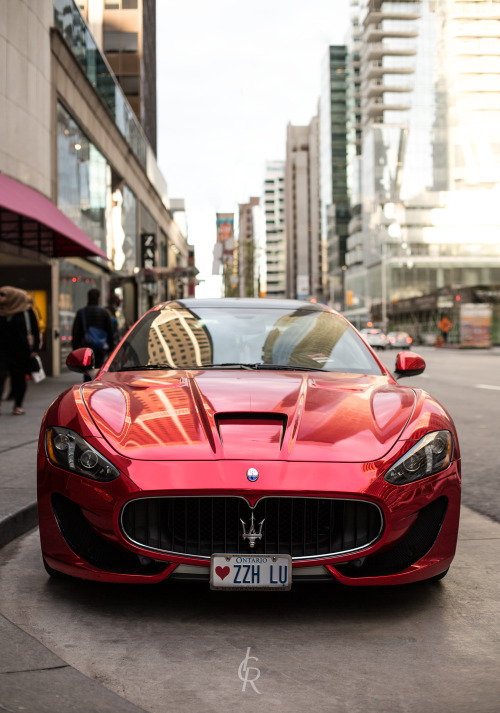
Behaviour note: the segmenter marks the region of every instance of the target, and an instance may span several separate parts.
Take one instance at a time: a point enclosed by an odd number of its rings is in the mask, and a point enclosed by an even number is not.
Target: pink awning
[[[37,191],[3,174],[0,174],[0,241],[40,253],[48,257],[97,256],[108,260],[106,254],[81,230],[46,197]]]

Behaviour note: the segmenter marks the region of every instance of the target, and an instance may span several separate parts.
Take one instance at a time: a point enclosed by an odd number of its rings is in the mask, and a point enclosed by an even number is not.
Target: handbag
[[[91,326],[87,329],[86,323],[85,308],[82,313],[84,337],[83,340],[83,345],[95,349],[106,350],[108,349],[107,336],[107,332],[99,327]]]
[[[38,383],[42,381],[46,378],[46,374],[43,367],[40,357],[37,355],[31,358],[31,378],[34,383]]]

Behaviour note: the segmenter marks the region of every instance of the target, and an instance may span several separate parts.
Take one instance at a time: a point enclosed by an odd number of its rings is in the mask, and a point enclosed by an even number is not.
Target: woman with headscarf
[[[24,410],[22,406],[26,390],[26,374],[31,372],[31,359],[38,351],[40,340],[39,328],[29,295],[23,290],[13,287],[0,287],[0,399],[2,395],[6,378],[10,375],[11,385],[11,394],[14,400],[13,415],[24,415]]]

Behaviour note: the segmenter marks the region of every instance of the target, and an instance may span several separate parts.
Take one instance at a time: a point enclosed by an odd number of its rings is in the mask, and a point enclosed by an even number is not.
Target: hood
[[[390,450],[410,417],[415,403],[414,390],[389,382],[387,376],[369,376],[353,374],[325,374],[261,371],[221,371],[206,370],[187,375],[183,372],[127,373],[105,373],[100,381],[94,381],[82,386],[83,399],[95,424],[112,447],[125,457],[142,460],[270,460],[360,462],[379,460]]]

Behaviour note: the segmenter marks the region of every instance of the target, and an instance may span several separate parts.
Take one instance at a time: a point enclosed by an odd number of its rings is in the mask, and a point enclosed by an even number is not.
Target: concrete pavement
[[[14,542],[15,538],[36,526],[36,450],[40,423],[46,409],[55,397],[71,385],[82,381],[80,376],[67,371],[61,377],[47,379],[39,385],[30,383],[25,402],[26,415],[18,417],[12,415],[12,402],[2,401],[2,414],[0,418],[0,547],[11,542],[0,565],[3,580],[0,590],[0,710],[62,713],[72,709],[77,713],[91,711],[98,713],[139,713],[144,710],[130,701],[145,706],[149,711],[156,710],[145,697],[134,694],[124,686],[110,684],[105,675],[94,678],[80,661],[72,660],[70,650],[54,653],[57,649],[47,637],[52,627],[42,626],[42,633],[31,630],[16,613],[21,601],[23,611],[31,611],[33,592],[36,603],[33,618],[37,622],[43,619],[38,597],[45,592],[43,582],[47,582],[47,599],[57,610],[68,599],[67,592],[60,602],[43,571],[39,553],[33,545],[35,533]],[[493,545],[498,546],[499,525],[464,508],[458,557],[453,567],[450,592],[458,591],[458,601],[471,596],[470,571],[474,568],[473,589],[494,576]],[[96,642],[95,635],[100,627],[97,619],[89,623],[91,642],[87,647],[81,647],[80,632],[75,636],[68,631],[70,640],[80,649],[97,655],[105,642]],[[480,675],[474,668],[474,683],[486,683],[491,689],[488,695],[493,696],[492,679],[489,673]],[[76,625],[74,603],[70,596],[68,606],[71,611],[66,626]],[[490,698],[486,697],[478,711],[493,711]],[[159,621],[164,607],[163,596],[161,604],[150,616]],[[189,617],[195,595],[186,590],[191,602],[182,616]],[[19,554],[19,570],[9,564],[9,560]],[[431,609],[439,614],[444,602],[433,602]],[[350,592],[339,596],[347,601],[361,595]],[[474,599],[467,614],[477,613],[478,602]],[[493,619],[493,610],[488,603],[485,612],[486,618]],[[461,663],[466,671],[473,665],[470,659]],[[461,642],[463,634],[457,629],[452,636]],[[180,699],[178,710],[189,710]],[[99,603],[96,612],[102,607],[101,595],[96,593]],[[361,616],[357,609],[353,618],[356,623]],[[203,669],[203,661],[196,661],[196,668]],[[422,588],[417,587],[414,594],[417,599]],[[484,609],[484,591],[479,598]],[[114,640],[108,631],[106,642]],[[140,629],[141,623],[138,614],[136,626]],[[144,681],[149,680],[150,672],[146,671]],[[135,648],[131,640],[128,653]],[[478,545],[483,548],[478,560]],[[412,588],[404,593],[407,598],[412,592]],[[465,613],[461,611],[460,618],[466,621]],[[479,645],[474,638],[472,650]],[[138,630],[136,641],[142,640]],[[455,602],[449,611],[457,609]],[[343,625],[340,619],[335,628]],[[144,645],[150,646],[147,636]]]
[[[109,690],[96,681],[79,672],[10,620],[4,614],[7,603],[0,600],[0,710],[40,713],[66,713],[71,710],[77,713],[143,713],[143,709],[137,707]],[[39,384],[29,383],[24,405],[24,416],[12,416],[12,402],[3,400],[1,404],[0,427],[0,548],[37,525],[36,488],[36,452],[40,423],[47,408],[56,397],[70,386],[81,381],[80,375],[65,371],[61,376],[48,378]]]
[[[26,397],[24,402],[25,414],[21,416],[12,416],[12,401],[2,400],[0,420],[0,548],[19,535],[36,526],[37,522],[36,497],[36,453],[39,429],[44,413],[53,400],[71,385],[81,381],[81,376],[66,370],[60,377],[49,377],[39,384],[29,382]]]

